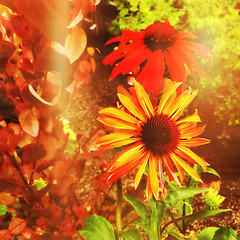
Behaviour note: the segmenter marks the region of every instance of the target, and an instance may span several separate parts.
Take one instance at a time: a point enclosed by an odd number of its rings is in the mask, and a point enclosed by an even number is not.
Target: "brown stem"
[[[33,189],[30,187],[22,172],[21,173],[21,169],[20,169],[18,164],[14,156],[11,156],[7,151],[6,153],[14,167],[15,167],[18,173],[26,187],[28,191],[32,193],[34,195]]]

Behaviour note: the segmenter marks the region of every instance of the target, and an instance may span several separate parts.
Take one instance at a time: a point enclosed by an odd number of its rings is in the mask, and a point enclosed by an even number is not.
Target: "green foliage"
[[[131,229],[124,233],[123,232],[123,237],[124,235],[125,240],[141,240],[141,234],[139,230],[140,229],[135,228],[133,229]]]
[[[240,61],[239,56],[240,48],[239,44],[240,34],[237,27],[240,23],[239,10],[235,8],[237,2],[236,0],[232,1],[228,0],[220,1],[215,0],[211,1],[196,1],[184,0],[184,7],[188,13],[188,26],[187,30],[191,31],[197,34],[204,45],[211,47],[214,54],[206,70],[208,78],[208,80],[201,80],[199,87],[199,96],[200,100],[199,104],[203,106],[203,108],[208,104],[213,107],[214,114],[216,117],[216,121],[225,127],[223,132],[221,134],[229,134],[226,131],[227,126],[236,126],[240,124],[238,118],[240,111],[239,104],[240,98],[239,94],[240,85],[238,80],[239,76]]]
[[[179,188],[175,190],[171,190],[167,192],[166,198],[164,200],[166,204],[166,208],[168,209],[173,207],[177,205],[181,200],[185,200],[184,199],[193,197],[195,195],[200,194],[204,192],[209,191],[209,189],[201,188],[196,188],[186,187],[182,187],[184,188]]]
[[[198,240],[239,240],[239,237],[235,231],[231,228],[230,227],[226,227],[222,226],[223,227],[209,227],[201,231],[198,235]]]
[[[79,235],[83,237],[87,240],[110,240],[110,239],[114,240],[115,238],[114,231],[112,225],[103,217],[95,215],[91,215],[87,217],[84,222],[84,230],[79,231]]]
[[[0,204],[0,216],[4,216],[7,212],[7,206]]]
[[[137,30],[143,30],[149,25],[157,21],[163,21],[168,20],[172,25],[180,27],[181,22],[181,18],[184,18],[185,12],[179,4],[177,0],[169,0],[171,1],[163,0],[162,1],[156,0],[113,0],[109,2],[116,7],[119,11],[118,17],[112,22],[112,26],[110,28],[110,32],[118,36],[122,31],[126,29]]]

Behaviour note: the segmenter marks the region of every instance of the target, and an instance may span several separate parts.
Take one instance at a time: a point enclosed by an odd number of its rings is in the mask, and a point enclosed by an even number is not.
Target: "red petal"
[[[175,50],[172,46],[171,48],[168,48],[164,53],[167,65],[168,66],[171,77],[171,80],[174,81],[181,82],[185,82],[186,76],[185,68],[184,66],[184,62],[176,55],[174,51]]]
[[[150,91],[157,95],[159,94],[162,89],[163,85],[163,76],[165,68],[165,63],[163,54],[161,50],[159,50],[151,54],[146,63],[146,64],[140,73],[137,77],[137,81],[140,82],[145,89]]]

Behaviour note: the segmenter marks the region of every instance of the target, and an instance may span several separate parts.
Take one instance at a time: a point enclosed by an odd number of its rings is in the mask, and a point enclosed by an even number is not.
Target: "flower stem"
[[[115,182],[117,182],[117,200],[116,217],[116,224],[118,235],[118,240],[123,240],[123,238],[121,234],[122,230],[121,216],[122,208],[122,186],[121,179],[119,179]]]

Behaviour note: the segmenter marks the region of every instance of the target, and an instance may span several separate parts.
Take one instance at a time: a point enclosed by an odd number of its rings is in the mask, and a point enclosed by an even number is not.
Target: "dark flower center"
[[[167,21],[163,23],[159,22],[156,22],[153,24],[147,27],[144,31],[144,35],[143,39],[144,43],[148,49],[149,49],[153,52],[160,49],[163,51],[170,47],[174,45],[176,39],[175,37],[176,31]]]
[[[180,134],[178,128],[173,120],[168,117],[168,115],[166,115],[160,114],[160,115],[149,118],[147,122],[142,126],[141,135],[142,141],[145,145],[146,150],[150,151],[152,154],[162,156],[168,154],[169,154],[174,151],[177,147],[179,142],[180,136]]]

